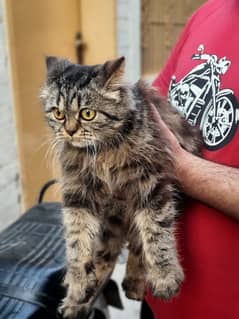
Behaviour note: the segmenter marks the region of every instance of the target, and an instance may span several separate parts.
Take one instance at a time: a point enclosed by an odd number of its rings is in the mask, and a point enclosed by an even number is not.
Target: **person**
[[[158,128],[167,139],[174,155],[176,172],[180,184],[184,192],[192,198],[188,202],[178,221],[176,232],[178,251],[185,274],[185,280],[181,287],[179,294],[170,301],[164,301],[154,297],[148,291],[146,300],[153,312],[156,319],[226,319],[239,318],[239,166],[239,132],[238,128],[239,116],[239,34],[238,30],[239,12],[239,0],[209,0],[193,14],[182,33],[165,66],[153,84],[162,95],[167,95],[173,106],[177,108],[190,123],[200,127],[204,142],[202,157],[197,157],[182,149],[175,137],[163,122],[156,110],[152,105],[153,116]]]

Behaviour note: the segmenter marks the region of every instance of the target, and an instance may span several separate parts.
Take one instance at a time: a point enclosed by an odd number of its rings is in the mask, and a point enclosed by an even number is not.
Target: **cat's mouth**
[[[83,138],[81,139],[76,139],[72,138],[70,141],[71,144],[75,147],[81,148],[85,148],[95,146],[95,144],[92,140]]]
[[[70,142],[73,146],[81,148],[84,147],[86,147],[86,143],[83,141],[79,141],[71,140]]]

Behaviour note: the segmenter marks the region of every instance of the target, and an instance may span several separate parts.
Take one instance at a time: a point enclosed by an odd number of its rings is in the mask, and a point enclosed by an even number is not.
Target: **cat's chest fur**
[[[129,165],[129,150],[125,147],[117,150],[112,150],[106,153],[100,154],[96,159],[94,165],[95,170],[94,173],[108,188],[111,193],[119,192],[123,187],[129,180],[130,178],[127,173],[126,169]]]
[[[132,204],[135,202],[139,202],[145,199],[152,188],[157,182],[157,174],[150,174],[148,169],[137,163],[137,157],[135,157],[133,161],[126,157],[125,158],[117,156],[113,160],[109,157],[104,160],[101,159],[96,163],[94,172],[97,178],[102,181],[102,191],[110,197],[108,198],[115,199],[129,202]]]
[[[86,156],[83,152],[73,153],[69,158],[69,153],[65,153],[69,167],[76,167],[76,170],[66,173],[65,183],[65,190],[68,186],[76,190],[91,201],[96,202],[100,207],[105,205],[107,201],[126,201],[128,206],[132,205],[135,209],[147,200],[148,195],[152,189],[158,182],[158,172],[153,162],[145,162],[139,151],[131,148],[129,145],[124,144],[120,148],[110,150],[104,153],[97,154],[97,156]],[[68,169],[66,165],[64,169]]]

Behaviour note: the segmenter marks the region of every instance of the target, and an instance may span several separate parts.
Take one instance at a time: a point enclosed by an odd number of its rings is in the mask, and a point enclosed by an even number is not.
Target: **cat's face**
[[[84,148],[91,146],[95,147],[101,145],[114,143],[121,139],[127,125],[128,125],[128,116],[130,112],[130,106],[128,90],[121,82],[121,78],[124,67],[124,57],[113,61],[109,61],[102,65],[90,66],[85,66],[73,64],[66,60],[58,59],[50,56],[47,60],[47,69],[48,71],[46,84],[42,90],[41,95],[46,117],[50,126],[53,130],[57,141],[69,143],[75,147]]]

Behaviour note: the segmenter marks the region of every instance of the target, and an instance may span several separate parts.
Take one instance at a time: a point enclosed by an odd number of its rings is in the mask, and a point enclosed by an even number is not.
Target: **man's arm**
[[[174,135],[168,128],[161,118],[155,107],[152,106],[152,110],[153,116],[161,133],[168,139],[175,161],[175,166],[178,179],[183,190],[186,194],[207,204],[238,219],[239,219],[239,169],[226,166],[214,163],[193,155],[182,148]]]

